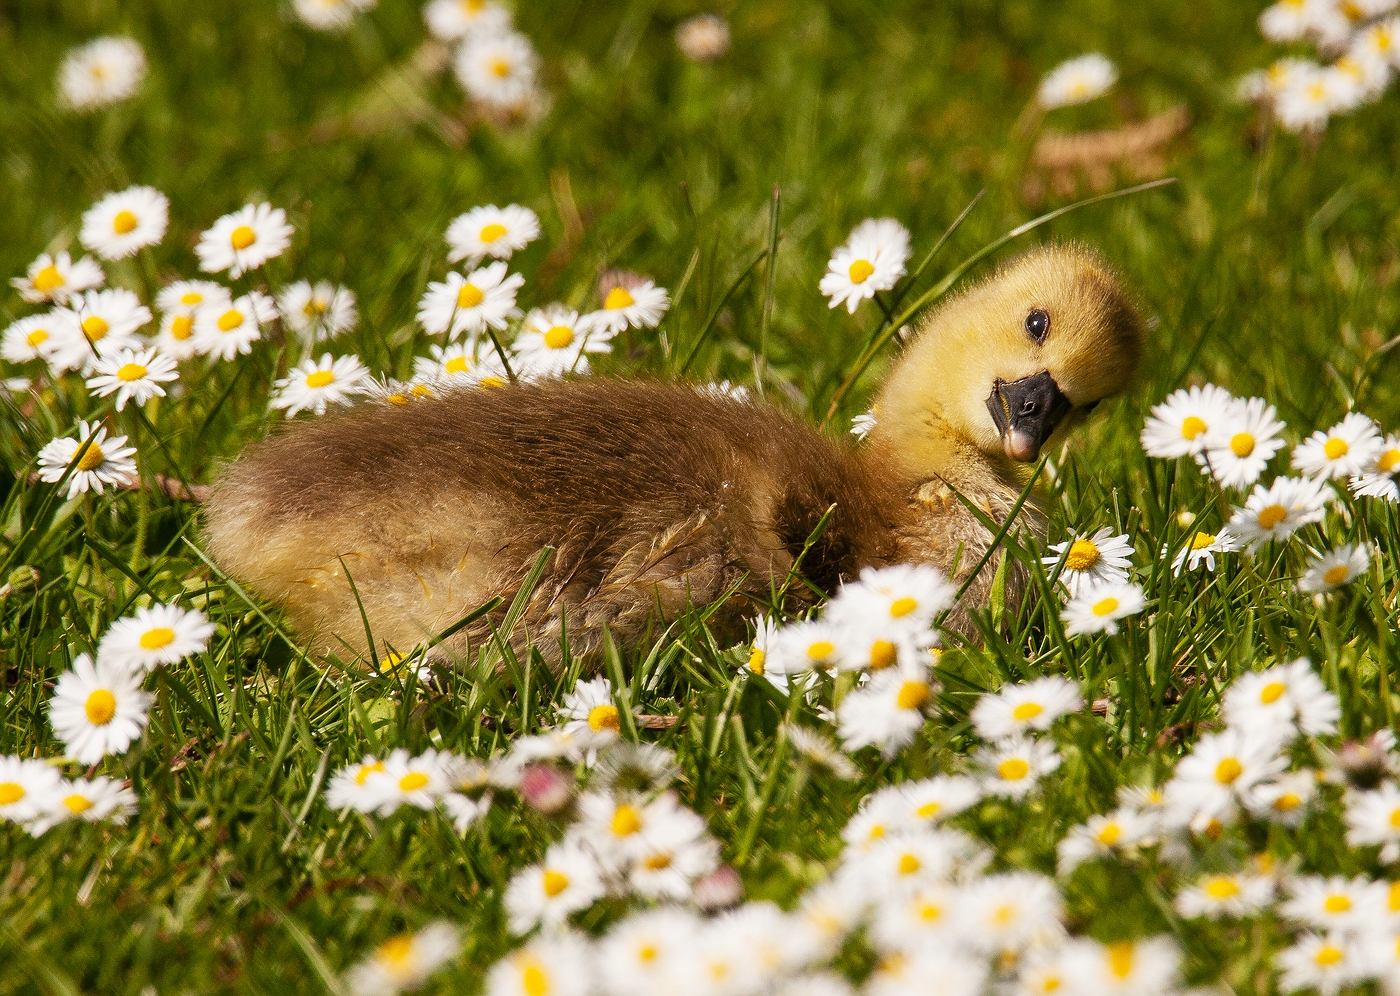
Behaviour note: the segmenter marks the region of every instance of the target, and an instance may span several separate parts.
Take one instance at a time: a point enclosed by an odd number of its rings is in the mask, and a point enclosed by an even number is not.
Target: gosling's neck
[[[948,484],[967,495],[1013,492],[1019,494],[1025,485],[1027,469],[999,454],[988,454],[972,440],[961,435],[933,409],[924,409],[911,419],[909,412],[896,412],[896,418],[883,416],[877,404],[877,423],[867,438],[864,459],[868,467],[888,480],[896,480],[915,488],[927,482],[935,481]]]

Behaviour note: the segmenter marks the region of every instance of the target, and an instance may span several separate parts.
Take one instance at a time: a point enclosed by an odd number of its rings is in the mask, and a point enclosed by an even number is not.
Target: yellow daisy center
[[[1400,807],[1390,813],[1389,822],[1392,828],[1400,828]],[[1395,886],[1392,886],[1392,894],[1393,898],[1397,894]]]
[[[1352,904],[1350,900],[1347,896],[1339,894],[1333,894],[1326,897],[1323,905],[1326,912],[1335,914],[1347,912],[1352,908]]]
[[[848,275],[853,284],[861,284],[867,280],[874,272],[875,268],[869,261],[862,259],[858,259],[851,263],[848,269]]]
[[[62,800],[65,807],[72,813],[76,815],[84,812],[93,807],[93,802],[83,795],[74,793],[67,796]]]
[[[544,344],[551,349],[562,349],[567,347],[573,342],[575,335],[574,331],[571,327],[564,325],[558,325],[550,328],[544,335]]]
[[[1348,579],[1349,569],[1346,564],[1338,564],[1325,571],[1323,575],[1323,580],[1329,585],[1339,585]]]
[[[422,772],[410,772],[399,779],[399,786],[400,790],[406,792],[415,791],[422,788],[428,784],[430,779],[428,775]]]
[[[552,898],[558,895],[566,889],[570,883],[568,876],[563,873],[549,869],[544,872],[543,879],[543,889],[546,895]]]
[[[498,223],[491,223],[486,225],[480,230],[479,237],[480,241],[487,244],[493,243],[507,233],[506,227]],[[498,75],[505,75],[504,72]]]
[[[901,875],[908,875],[916,873],[921,867],[921,863],[918,857],[911,853],[906,852],[900,856],[898,864],[898,870]]]
[[[26,337],[27,344],[32,347],[37,347],[49,338],[49,333],[43,328],[32,330]]]
[[[169,627],[157,627],[144,632],[139,639],[139,643],[142,648],[148,650],[154,650],[164,648],[175,640],[175,631]]]
[[[1228,757],[1223,759],[1217,764],[1214,774],[1217,781],[1222,784],[1232,784],[1243,772],[1243,766],[1236,758]]]
[[[100,466],[105,460],[105,456],[99,445],[94,442],[88,448],[77,464],[77,469],[82,472],[91,471]]]
[[[413,385],[409,390],[409,394],[419,398],[432,397],[434,393],[427,385]]]
[[[1377,463],[1378,469],[1384,473],[1388,473],[1400,466],[1400,448],[1393,448],[1386,451],[1378,458]]]
[[[1255,437],[1246,431],[1232,435],[1229,446],[1232,452],[1239,458],[1249,457],[1253,453],[1256,443]]]
[[[1223,900],[1231,898],[1239,894],[1241,888],[1233,878],[1226,876],[1216,876],[1207,880],[1203,890],[1208,897],[1215,900]]]
[[[870,665],[873,670],[883,670],[894,664],[897,658],[897,649],[894,643],[881,639],[877,639],[872,644],[869,657]]]
[[[523,989],[527,996],[546,996],[550,991],[549,975],[536,963],[530,963],[524,969],[521,977]]]
[[[1196,415],[1189,415],[1183,421],[1181,427],[1181,433],[1182,437],[1188,440],[1194,440],[1209,428],[1205,421]]]
[[[938,815],[942,808],[941,802],[936,801],[931,801],[922,805],[916,809],[916,815],[922,819],[929,819],[934,818]]]
[[[116,700],[114,695],[106,689],[96,689],[87,696],[84,709],[87,719],[93,724],[99,726],[105,725],[111,721],[116,711]]]
[[[754,647],[751,652],[749,657],[747,666],[752,673],[763,676],[765,667],[766,653],[762,648]]]
[[[312,296],[303,307],[303,313],[309,318],[314,318],[323,314],[328,310],[329,302]]]
[[[1093,567],[1101,558],[1101,554],[1097,546],[1092,541],[1085,539],[1078,539],[1073,542],[1066,558],[1066,569],[1077,571],[1084,571]]]
[[[128,363],[121,366],[117,371],[117,376],[119,380],[126,382],[130,382],[142,379],[147,375],[147,367],[137,363]]]
[[[894,618],[901,618],[915,611],[918,607],[918,601],[914,598],[906,596],[893,601],[890,606],[890,615]]]
[[[1012,711],[1012,717],[1019,722],[1024,722],[1034,718],[1039,715],[1044,711],[1042,706],[1038,703],[1032,702],[1025,702],[1016,706]]]
[[[919,919],[925,922],[932,922],[940,919],[943,913],[942,907],[935,903],[931,902],[923,902],[918,905],[917,912]]]
[[[128,234],[136,228],[138,222],[135,214],[126,210],[122,210],[117,213],[113,219],[112,227],[114,232],[119,235],[123,235]]]
[[[1198,531],[1192,541],[1192,551],[1198,551],[1208,547],[1215,543],[1216,539],[1216,535]]]
[[[217,325],[220,330],[224,332],[228,332],[238,328],[244,322],[244,317],[242,313],[235,309],[231,309],[222,314],[217,321]]]
[[[509,76],[511,72],[511,65],[507,60],[498,58],[491,63],[490,69],[493,74],[499,78],[504,78]]]
[[[599,732],[605,729],[616,731],[620,729],[619,710],[612,704],[602,704],[592,708],[589,713],[587,719],[590,729],[595,732]]]
[[[635,305],[635,299],[627,289],[619,286],[611,289],[604,300],[604,309],[618,310]]]
[[[479,386],[486,387],[501,387],[505,386],[506,382],[503,378],[493,375],[489,375],[481,378],[479,382]]]
[[[651,944],[644,944],[637,952],[638,960],[644,962],[651,962],[656,958],[659,952],[656,946]]]
[[[67,281],[54,265],[50,264],[39,271],[32,280],[32,284],[35,290],[43,293],[47,293],[65,285]]]
[[[1287,812],[1297,808],[1302,802],[1301,798],[1296,794],[1289,792],[1285,792],[1275,799],[1272,805],[1275,810],[1281,812]]]
[[[1317,964],[1324,967],[1333,965],[1341,961],[1344,956],[1343,952],[1335,946],[1325,945],[1319,948],[1314,957]]]
[[[0,806],[10,805],[24,798],[26,794],[25,789],[20,784],[13,782],[0,782]]]
[[[1108,952],[1109,966],[1112,973],[1120,979],[1126,979],[1132,972],[1133,965],[1134,945],[1128,942],[1120,942],[1108,945]]]
[[[234,229],[230,236],[230,243],[235,250],[243,250],[253,245],[257,239],[256,232],[251,227],[244,225]]]
[[[1111,614],[1117,610],[1120,604],[1119,599],[1113,596],[1109,596],[1102,599],[1095,603],[1091,608],[1092,613],[1097,616],[1103,617]]]
[[[1102,827],[1096,835],[1099,842],[1104,845],[1110,847],[1114,845],[1121,839],[1122,831],[1120,826],[1115,823],[1108,823]]]
[[[1335,460],[1346,455],[1349,451],[1349,445],[1344,439],[1333,437],[1328,439],[1324,445],[1323,450],[1326,457],[1330,460]]]
[[[370,776],[375,773],[381,773],[385,771],[385,766],[383,762],[377,760],[371,763],[362,765],[357,772],[354,780],[357,785],[364,785]]]
[[[920,708],[927,702],[930,692],[927,684],[919,681],[904,681],[896,697],[896,704],[898,708],[907,710]]]
[[[1026,760],[1019,758],[1010,758],[1000,763],[997,768],[997,774],[1004,781],[1018,781],[1023,779],[1030,773],[1030,765]]]
[[[813,660],[823,660],[831,656],[835,650],[834,644],[826,640],[817,640],[808,645],[807,650],[807,656]]]
[[[187,339],[192,335],[193,329],[193,320],[191,316],[183,315],[173,317],[171,324],[171,334],[174,339],[182,341]]]
[[[458,356],[448,360],[444,366],[444,370],[449,373],[465,373],[469,371],[470,367],[470,362],[466,357]]]
[[[464,283],[459,290],[457,298],[457,304],[459,308],[473,308],[481,304],[484,299],[484,294],[479,288],[470,283]]]
[[[397,965],[406,961],[411,957],[413,949],[413,937],[409,934],[402,934],[389,939],[382,943],[377,950],[378,957],[382,961]]]
[[[657,852],[644,859],[643,863],[646,868],[653,871],[659,871],[664,870],[670,866],[672,862],[672,858],[669,853],[661,852]]]
[[[1284,683],[1275,681],[1267,684],[1260,692],[1259,699],[1262,704],[1271,704],[1277,701],[1286,691],[1287,687]]]
[[[91,341],[95,342],[105,337],[110,327],[108,322],[100,316],[92,315],[84,319],[81,324],[81,328],[85,336]]]
[[[194,306],[203,302],[203,295],[198,292],[190,291],[182,295],[179,302],[187,306]]]
[[[1390,912],[1400,912],[1400,879],[1390,884],[1388,900],[1388,908]],[[1396,822],[1396,817],[1393,812],[1392,817],[1392,824],[1400,827],[1400,822]]]
[[[639,831],[642,825],[640,815],[635,807],[625,804],[617,807],[611,821],[611,828],[613,833],[618,836],[629,836]]]
[[[1260,528],[1267,530],[1275,528],[1288,517],[1287,509],[1275,504],[1266,507],[1258,513],[1257,520]]]
[[[325,387],[333,383],[336,378],[332,370],[318,370],[308,375],[305,379],[306,385],[311,388],[320,388]]]

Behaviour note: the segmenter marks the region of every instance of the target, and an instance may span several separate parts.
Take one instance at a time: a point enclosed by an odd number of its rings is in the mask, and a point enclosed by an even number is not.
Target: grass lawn
[[[40,252],[81,254],[80,218],[104,194],[142,183],[169,196],[169,231],[159,245],[105,265],[107,286],[131,289],[148,305],[171,280],[201,278],[194,246],[219,216],[264,200],[296,228],[287,252],[228,284],[236,295],[329,279],[358,295],[357,327],[311,351],[278,331],[232,361],[187,360],[168,396],[118,410],[73,373],[53,378],[41,362],[3,365],[10,382],[0,403],[0,756],[62,759],[47,707],[58,680],[118,620],[155,603],[201,610],[216,627],[206,649],[148,675],[149,723],[127,751],[61,772],[127,781],[139,805],[128,823],[69,821],[38,836],[0,814],[0,993],[352,992],[350,969],[390,938],[441,920],[458,926],[463,949],[429,980],[427,992],[485,991],[488,969],[520,944],[502,902],[508,885],[564,836],[565,824],[507,789],[462,833],[445,813],[406,807],[383,819],[330,807],[324,793],[334,773],[366,757],[438,749],[485,761],[551,726],[579,677],[488,645],[427,683],[351,661],[326,663],[203,557],[198,506],[153,488],[77,494],[33,478],[40,448],[89,419],[130,440],[142,475],[200,484],[285,418],[269,405],[273,382],[307,354],[354,355],[377,374],[406,379],[440,337],[414,324],[419,298],[448,271],[447,224],[477,204],[521,204],[538,214],[542,234],[508,264],[525,278],[519,306],[597,307],[599,275],[616,267],[651,276],[674,300],[659,329],[624,330],[595,372],[745,385],[841,436],[868,405],[892,348],[850,377],[884,318],[873,304],[832,310],[817,288],[832,252],[865,217],[895,217],[912,233],[912,271],[980,191],[983,196],[923,273],[898,286],[905,307],[1007,231],[1079,199],[1166,175],[1178,182],[1082,207],[1047,222],[969,267],[964,282],[1020,249],[1048,239],[1088,242],[1121,272],[1148,324],[1140,378],[1049,459],[1042,479],[1053,544],[1106,527],[1127,536],[1146,607],[1112,635],[1065,636],[1060,593],[1033,540],[1008,541],[1033,574],[1033,596],[1015,612],[989,606],[980,646],[946,639],[926,725],[891,758],[868,746],[825,765],[787,732],[793,724],[839,742],[821,712],[852,691],[848,680],[789,695],[748,672],[749,646],[720,646],[705,631],[702,606],[655,641],[607,658],[623,737],[674,751],[676,798],[700,816],[750,899],[792,909],[855,860],[841,832],[866,797],[889,785],[976,771],[985,745],[969,714],[983,695],[1048,674],[1069,678],[1086,703],[1041,735],[1061,761],[1024,799],[987,795],[949,823],[986,845],[990,873],[1052,876],[1068,933],[1110,943],[1165,935],[1181,955],[1173,986],[1269,993],[1309,922],[1282,909],[1307,875],[1395,877],[1374,845],[1347,845],[1348,809],[1365,790],[1393,784],[1400,755],[1364,763],[1342,745],[1396,726],[1400,521],[1394,501],[1346,494],[1291,539],[1220,555],[1216,569],[1172,572],[1170,559],[1198,531],[1216,532],[1251,489],[1219,487],[1190,461],[1148,458],[1138,438],[1150,409],[1177,388],[1208,383],[1275,405],[1287,441],[1262,480],[1288,475],[1291,447],[1359,410],[1389,433],[1400,427],[1400,195],[1395,179],[1400,103],[1393,91],[1313,134],[1288,134],[1234,94],[1237,79],[1285,54],[1312,55],[1261,38],[1257,3],[781,0],[724,5],[733,47],[711,63],[678,52],[676,26],[703,9],[675,0],[517,4],[515,23],[538,50],[542,107],[523,123],[472,110],[414,2],[382,0],[339,33],[311,30],[285,1],[33,0],[0,11],[0,276],[21,278]],[[1295,771],[1329,770],[1297,822],[1235,809],[1057,874],[1057,846],[1071,829],[1115,808],[1121,787],[1163,785],[1199,741],[1227,729],[1220,698],[1236,676],[1306,657],[1341,709],[1334,729],[1296,737],[1275,751]],[[134,98],[87,114],[60,107],[54,83],[67,50],[99,34],[128,34],[143,45],[149,72]],[[1041,134],[1130,126],[1181,106],[1190,125],[1150,157],[1056,179],[1032,160]],[[1248,917],[1188,917],[1176,897],[1203,876],[1263,866],[1279,898]],[[1031,107],[1040,77],[1064,60],[1097,49],[1121,74],[1105,97],[1038,115]],[[867,926],[813,959],[872,991],[943,992],[932,970],[892,990],[890,952]],[[1297,588],[1312,557],[1345,543],[1369,549],[1361,576],[1322,596]],[[569,921],[595,939],[650,902],[615,887]],[[0,293],[0,328],[43,310],[7,286]],[[776,989],[768,978],[678,989],[737,995]],[[1012,979],[1028,956],[980,959]],[[569,995],[590,970],[531,992]],[[597,791],[598,775],[581,762],[560,769]],[[1400,892],[1370,920],[1387,925],[1400,913]],[[626,991],[600,970],[598,992]]]

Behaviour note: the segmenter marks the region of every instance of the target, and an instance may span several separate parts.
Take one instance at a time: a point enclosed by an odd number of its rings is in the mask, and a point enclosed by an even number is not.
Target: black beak
[[[1062,393],[1047,370],[1038,374],[1012,382],[997,381],[986,403],[1001,437],[1007,458],[1028,463],[1037,459],[1040,449],[1074,404]]]

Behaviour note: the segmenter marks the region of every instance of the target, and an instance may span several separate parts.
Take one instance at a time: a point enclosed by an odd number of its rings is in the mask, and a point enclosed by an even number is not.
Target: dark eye
[[[1027,333],[1039,343],[1043,341],[1049,330],[1050,324],[1050,318],[1047,312],[1041,309],[1034,309],[1027,316],[1024,323]]]

